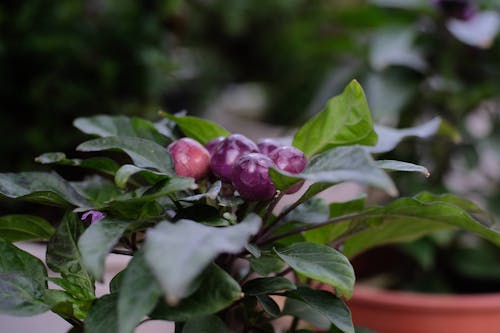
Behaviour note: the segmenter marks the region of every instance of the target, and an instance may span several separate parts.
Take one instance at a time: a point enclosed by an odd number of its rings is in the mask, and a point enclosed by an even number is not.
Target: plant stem
[[[299,318],[298,317],[294,317],[290,327],[290,332],[294,333],[297,330],[299,322]]]
[[[259,240],[266,236],[283,218],[298,206],[302,204],[297,201],[279,214],[269,225],[265,227],[254,237],[254,241],[259,244]],[[272,211],[278,202],[279,201],[278,199],[271,210],[272,213]],[[279,199],[281,199],[284,194],[284,192],[282,192],[279,197]],[[268,221],[264,220],[264,223]],[[270,215],[266,218],[268,219]]]
[[[276,235],[276,236],[265,239],[261,239],[260,241],[256,242],[258,246],[259,245],[270,243],[275,241],[281,239],[307,231],[312,230],[323,227],[329,225],[341,222],[348,220],[352,220],[357,219],[364,218],[367,216],[364,214],[348,214],[346,215],[335,218],[329,220],[318,224],[309,225]]]

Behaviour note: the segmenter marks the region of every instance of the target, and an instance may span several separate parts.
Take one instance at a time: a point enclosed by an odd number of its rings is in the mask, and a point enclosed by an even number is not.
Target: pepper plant
[[[280,332],[284,330],[291,332],[309,332],[313,329],[350,333],[356,332],[347,303],[355,286],[355,275],[349,259],[367,249],[381,244],[410,241],[433,232],[448,229],[467,229],[500,246],[499,227],[474,203],[450,194],[419,193],[412,197],[397,198],[383,205],[368,204],[363,196],[343,202],[327,203],[315,195],[342,182],[356,182],[368,188],[375,187],[396,198],[398,192],[387,171],[429,172],[425,167],[406,162],[374,159],[377,154],[391,150],[406,136],[429,137],[440,129],[440,120],[436,119],[415,128],[399,130],[373,125],[363,89],[353,80],[341,94],[331,99],[323,110],[299,128],[288,146],[266,139],[257,144],[239,134],[232,134],[217,124],[197,117],[162,113],[163,119],[156,123],[137,118],[104,115],[76,119],[74,125],[83,132],[96,137],[79,145],[76,150],[84,153],[85,158],[71,158],[60,152],[42,154],[35,161],[48,165],[62,165],[93,171],[78,181],[67,181],[55,172],[0,173],[0,192],[3,197],[53,206],[64,217],[59,221],[48,221],[38,216],[17,214],[0,217],[0,312],[27,317],[51,310],[72,324],[72,332],[131,333],[142,322],[153,319],[175,322],[175,332]],[[109,282],[109,294],[95,296],[95,282],[104,280],[106,257],[111,253],[132,257],[128,264]],[[47,251],[45,263],[13,244],[27,240],[46,241]],[[290,200],[288,193],[303,190],[296,200]],[[280,211],[275,208],[283,199],[288,205]],[[45,265],[58,276],[48,276]]]

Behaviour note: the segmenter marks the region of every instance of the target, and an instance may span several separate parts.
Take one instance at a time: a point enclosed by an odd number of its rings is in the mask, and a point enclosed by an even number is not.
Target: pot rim
[[[439,311],[467,312],[476,311],[494,311],[498,312],[500,309],[500,293],[480,294],[463,294],[457,295],[432,294],[392,290],[387,290],[364,285],[356,285],[353,297],[347,302],[359,304],[363,303],[367,305],[397,309],[406,308],[413,308],[423,312],[434,312],[439,309]]]

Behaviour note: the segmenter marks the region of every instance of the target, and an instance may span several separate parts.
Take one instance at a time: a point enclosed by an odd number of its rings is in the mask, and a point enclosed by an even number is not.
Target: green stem
[[[357,219],[366,218],[366,214],[349,214],[340,217],[334,218],[330,220],[317,224],[309,225],[282,233],[272,237],[266,239],[262,239],[256,243],[260,245],[271,243],[278,240],[307,231],[317,229],[329,225],[341,222],[348,220],[353,220]]]

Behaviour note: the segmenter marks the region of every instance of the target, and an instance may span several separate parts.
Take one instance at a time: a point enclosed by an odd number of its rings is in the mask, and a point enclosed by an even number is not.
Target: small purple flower
[[[86,220],[90,215],[91,217],[91,219],[90,223],[93,223],[98,221],[104,218],[105,216],[105,214],[99,211],[93,210],[89,210],[82,215],[81,218],[82,221]]]

